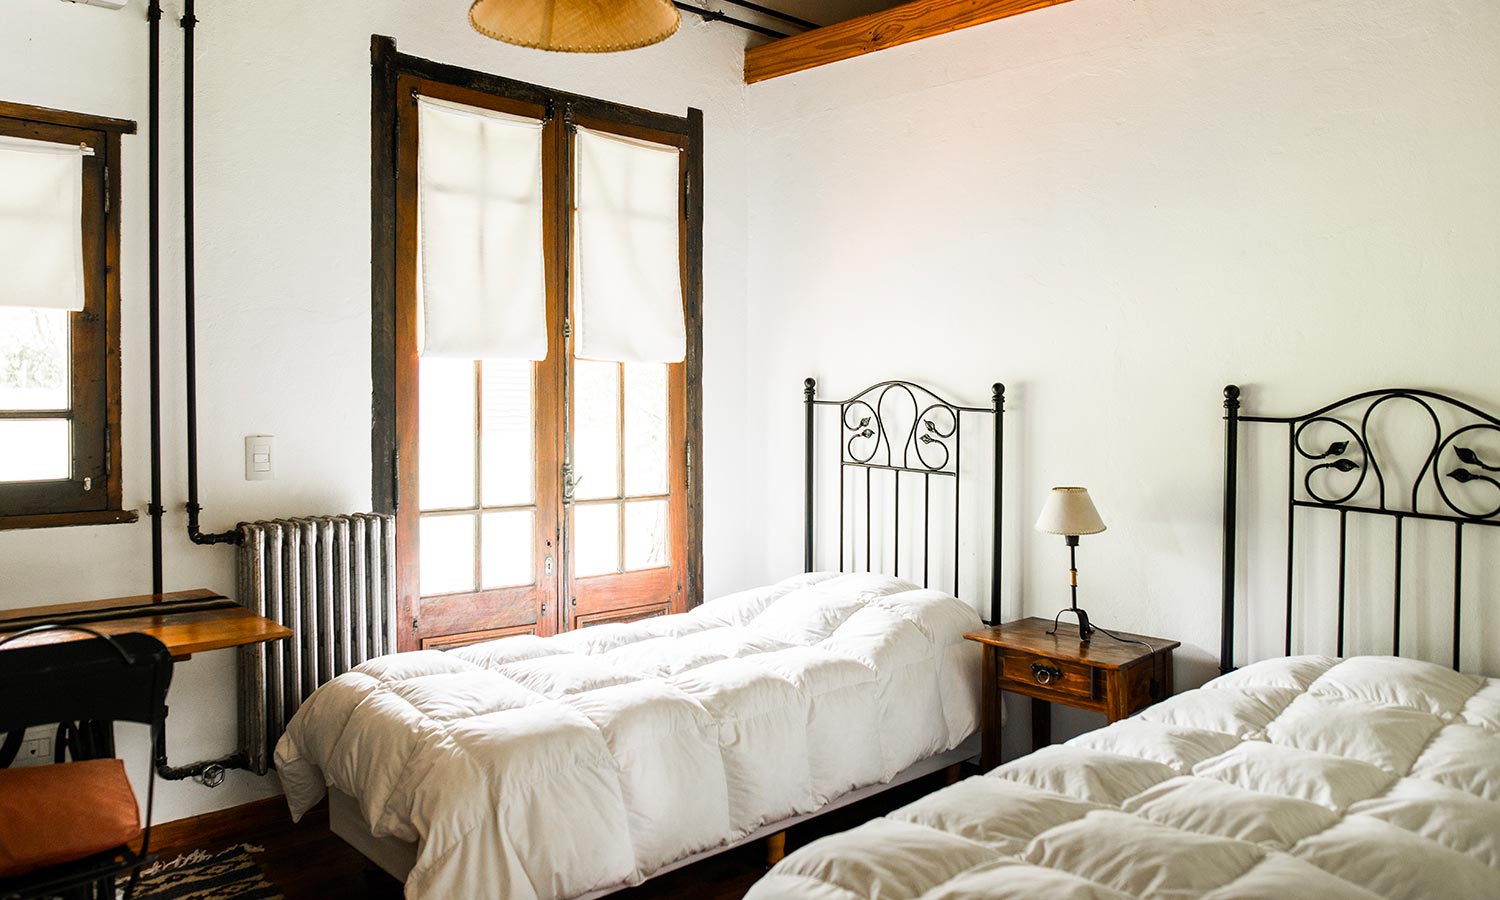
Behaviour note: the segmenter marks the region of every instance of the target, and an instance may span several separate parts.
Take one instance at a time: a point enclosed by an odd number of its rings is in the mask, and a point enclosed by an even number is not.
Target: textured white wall
[[[1090,486],[1110,529],[1080,546],[1082,598],[1100,624],[1183,639],[1179,680],[1187,687],[1207,678],[1217,655],[1222,385],[1240,381],[1259,410],[1284,414],[1367,387],[1402,385],[1442,388],[1493,407],[1500,403],[1495,364],[1500,273],[1500,6],[1488,0],[1250,0],[1084,0],[751,86],[750,359],[753,424],[768,485],[800,480],[798,385],[815,374],[829,394],[845,394],[886,376],[931,381],[962,401],[984,404],[992,380],[1010,385],[1009,614],[1049,614],[1067,601],[1064,543],[1029,531],[1049,485]],[[797,549],[776,537],[800,521],[797,493],[766,490],[767,575],[796,566]],[[1496,674],[1500,661],[1492,650],[1469,663]],[[1500,611],[1471,621],[1500,634]],[[1495,593],[1494,569],[1472,588]]]
[[[201,486],[205,529],[221,530],[254,518],[364,510],[370,505],[369,42],[371,33],[394,35],[402,52],[679,115],[692,105],[705,111],[705,411],[706,575],[711,593],[743,586],[752,567],[740,551],[740,465],[746,225],[743,33],[685,16],[682,31],[663,45],[625,54],[596,56],[549,54],[509,47],[472,33],[461,0],[416,4],[399,0],[331,0],[315,4],[278,0],[250,3],[199,0],[197,40],[198,287]],[[149,592],[147,335],[146,2],[135,0],[118,12],[48,0],[5,0],[0,15],[0,99],[137,119],[143,133],[124,139],[123,250],[124,501],[143,512],[139,525],[0,532],[0,608]],[[184,425],[181,407],[180,0],[166,0],[164,27],[164,395],[167,589],[206,587],[232,592],[235,550],[192,546],[185,538]],[[221,650],[178,666],[171,696],[171,757],[176,764],[227,754],[235,744],[235,654]],[[163,785],[156,818],[168,820],[272,793],[275,782],[236,773],[215,792],[192,783]],[[277,480],[243,481],[242,436],[257,432],[277,435]],[[132,774],[145,771],[142,739],[122,726]]]

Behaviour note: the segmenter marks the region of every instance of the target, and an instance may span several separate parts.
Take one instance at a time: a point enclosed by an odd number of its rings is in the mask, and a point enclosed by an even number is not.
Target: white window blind
[[[543,250],[542,169],[542,122],[423,97],[419,108],[419,245],[423,356],[465,359],[545,359],[548,351]]]
[[[24,307],[81,311],[86,303],[83,272],[82,193],[84,147],[0,136],[0,306]]]
[[[680,251],[679,198],[680,150],[671,147],[580,128],[576,129],[574,305],[577,328],[576,356],[587,359],[644,363],[674,363],[684,360],[686,345]]]

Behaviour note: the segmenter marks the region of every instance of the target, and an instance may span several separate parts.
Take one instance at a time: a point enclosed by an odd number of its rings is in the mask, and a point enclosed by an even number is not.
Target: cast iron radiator
[[[294,635],[287,640],[243,648],[240,656],[241,734],[250,770],[263,775],[270,769],[274,747],[287,722],[314,689],[374,656],[395,652],[395,524],[392,515],[354,514],[338,516],[277,520],[240,524],[239,599],[250,610],[289,627]]]

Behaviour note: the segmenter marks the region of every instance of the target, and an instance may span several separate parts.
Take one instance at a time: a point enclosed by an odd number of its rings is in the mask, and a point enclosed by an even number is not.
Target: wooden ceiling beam
[[[900,6],[824,27],[748,49],[745,56],[745,82],[749,84],[855,57],[907,43],[1063,3],[1070,0],[912,0]]]

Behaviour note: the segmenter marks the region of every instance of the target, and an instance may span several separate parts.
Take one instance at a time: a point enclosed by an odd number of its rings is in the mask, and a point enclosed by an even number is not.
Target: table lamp
[[[1088,643],[1096,629],[1090,624],[1088,613],[1077,605],[1077,582],[1076,551],[1080,535],[1102,533],[1106,528],[1086,489],[1082,487],[1053,487],[1034,529],[1039,532],[1064,536],[1070,553],[1071,607],[1060,611],[1054,621],[1054,628],[1047,634],[1055,634],[1061,615],[1071,612],[1076,616],[1081,642]]]

